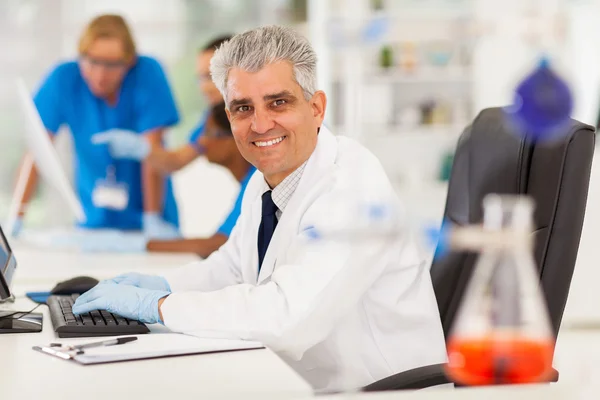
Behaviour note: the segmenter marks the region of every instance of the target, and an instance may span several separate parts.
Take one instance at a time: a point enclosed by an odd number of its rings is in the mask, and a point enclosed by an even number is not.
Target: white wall
[[[600,18],[600,1],[596,0],[575,2],[569,7],[568,20],[569,19],[566,58],[571,66],[570,82],[576,100],[573,117],[581,121],[595,126],[598,115],[600,95],[600,26],[598,22]]]
[[[598,252],[600,237],[600,143],[598,143],[595,152],[583,230],[575,269],[563,322],[565,326],[576,325],[600,324],[600,291],[598,287],[600,280],[600,267],[599,262],[600,258]]]

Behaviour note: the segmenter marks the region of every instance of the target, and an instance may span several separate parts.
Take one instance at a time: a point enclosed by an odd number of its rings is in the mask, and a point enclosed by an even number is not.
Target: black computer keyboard
[[[89,313],[75,316],[72,312],[72,305],[79,296],[79,294],[73,295],[53,295],[48,298],[47,303],[49,307],[52,322],[55,332],[62,338],[82,337],[111,336],[148,333],[149,329],[141,322],[124,318],[106,311],[93,311]]]

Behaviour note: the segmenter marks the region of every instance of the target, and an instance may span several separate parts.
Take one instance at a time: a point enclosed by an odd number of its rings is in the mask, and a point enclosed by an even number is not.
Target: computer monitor
[[[40,332],[42,329],[43,315],[40,313],[35,313],[27,311],[0,310],[0,334],[5,333],[21,333]],[[11,292],[11,284],[17,267],[17,263],[13,252],[0,226],[0,304],[9,301],[14,301],[14,297]]]
[[[10,291],[11,284],[17,265],[15,257],[1,228],[0,229],[0,301],[5,301],[12,298],[11,289]]]
[[[30,93],[24,81],[19,78],[16,83],[20,106],[24,116],[25,136],[28,148],[32,154],[39,174],[48,182],[57,189],[62,196],[68,208],[79,222],[85,222],[85,214],[80,201],[67,177],[61,164],[59,158],[46,130]],[[7,223],[5,227],[7,232],[13,232],[13,227],[18,215],[28,173],[20,175],[7,219]],[[26,164],[31,165],[32,160],[28,159]]]

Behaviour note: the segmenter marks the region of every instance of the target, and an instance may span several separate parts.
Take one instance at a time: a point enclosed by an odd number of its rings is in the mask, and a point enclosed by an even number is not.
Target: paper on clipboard
[[[62,352],[56,348],[41,346],[34,347],[35,350],[64,359],[74,361],[80,364],[87,365],[108,363],[188,355],[257,349],[264,348],[261,343],[248,341],[229,339],[209,339],[173,333],[139,335],[136,341],[121,345],[91,348],[80,354],[73,352]]]

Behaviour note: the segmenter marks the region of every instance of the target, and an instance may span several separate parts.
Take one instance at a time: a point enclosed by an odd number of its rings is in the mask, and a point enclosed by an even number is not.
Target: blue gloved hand
[[[111,156],[118,159],[131,159],[141,161],[147,157],[151,150],[150,144],[142,135],[132,131],[117,129],[114,129],[93,135],[91,139],[92,143],[97,144],[108,144]]]
[[[110,283],[133,286],[146,289],[155,290],[165,291],[170,293],[171,289],[170,286],[165,278],[159,276],[147,275],[133,272],[117,276],[117,277],[103,281],[102,283]]]
[[[158,304],[160,299],[169,295],[171,293],[164,291],[146,289],[127,285],[123,285],[111,283],[101,283],[77,298],[72,308],[74,314],[83,314],[95,310],[105,310],[129,319],[136,320],[149,324],[162,322],[159,315]]]
[[[14,223],[10,232],[8,232],[9,235],[14,238],[18,237],[22,229],[23,225],[23,221],[22,217],[17,217],[14,222]]]
[[[144,213],[142,223],[144,235],[147,239],[170,240],[176,239],[181,237],[178,228],[171,224],[163,220],[159,214],[155,212]]]

